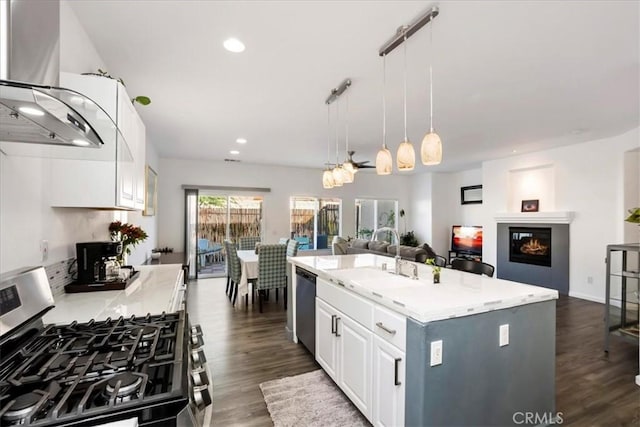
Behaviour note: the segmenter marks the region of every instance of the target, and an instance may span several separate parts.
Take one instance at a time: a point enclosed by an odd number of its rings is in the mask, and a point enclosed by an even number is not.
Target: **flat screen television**
[[[483,240],[483,232],[481,226],[468,226],[454,225],[452,227],[451,250],[456,252],[460,255],[470,255],[481,256],[482,254]]]

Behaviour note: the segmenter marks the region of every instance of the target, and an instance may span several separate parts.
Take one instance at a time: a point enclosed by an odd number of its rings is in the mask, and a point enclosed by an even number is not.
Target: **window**
[[[290,200],[290,237],[298,241],[300,250],[320,249],[324,249],[328,248],[334,236],[340,235],[341,229],[341,199],[322,199],[311,197],[292,197]]]
[[[356,235],[358,238],[367,239],[371,238],[373,231],[382,227],[386,227],[397,228],[397,220],[398,202],[394,200],[358,199],[355,200],[356,224]]]

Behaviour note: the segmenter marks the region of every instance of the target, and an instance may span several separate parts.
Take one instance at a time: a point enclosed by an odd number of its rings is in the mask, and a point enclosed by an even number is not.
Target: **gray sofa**
[[[372,241],[361,239],[353,239],[349,241],[339,238],[335,238],[332,245],[333,253],[335,255],[370,253],[392,257],[396,256],[396,245],[391,245],[387,242],[379,241]],[[415,247],[400,245],[400,256],[404,259],[421,263],[425,262],[427,258],[436,256],[428,245],[420,247]],[[429,251],[433,254],[432,256]]]

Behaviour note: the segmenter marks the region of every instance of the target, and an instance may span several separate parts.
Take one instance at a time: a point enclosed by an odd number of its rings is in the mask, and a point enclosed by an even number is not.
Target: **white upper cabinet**
[[[100,149],[100,160],[82,160],[51,159],[50,204],[55,207],[72,207],[130,209],[144,209],[145,128],[124,86],[115,80],[98,76],[88,76],[66,73],[61,73],[60,86],[71,89],[83,94],[92,100],[106,112],[114,123],[95,119],[90,116],[86,118],[99,134],[109,136],[104,138],[105,144]],[[83,105],[85,111],[92,109]],[[100,107],[92,106],[96,110]],[[115,129],[113,123],[117,125]]]

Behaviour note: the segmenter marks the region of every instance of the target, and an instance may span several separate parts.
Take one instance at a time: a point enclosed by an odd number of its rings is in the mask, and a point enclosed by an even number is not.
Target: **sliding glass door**
[[[328,248],[334,236],[340,235],[341,219],[341,199],[320,199],[312,197],[292,197],[290,200],[290,238],[297,240],[299,243],[299,250],[324,249]]]
[[[262,196],[242,196],[209,192],[205,190],[186,190],[186,247],[191,269],[190,278],[199,278],[220,277],[226,275],[226,255],[223,242],[227,239],[237,243],[244,236],[262,236],[263,200]]]

